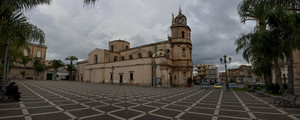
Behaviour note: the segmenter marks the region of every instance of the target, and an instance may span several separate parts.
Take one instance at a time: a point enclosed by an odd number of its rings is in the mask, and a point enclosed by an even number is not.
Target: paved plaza
[[[22,98],[22,102],[4,102],[0,103],[0,119],[11,120],[64,120],[71,119],[94,120],[159,120],[177,119],[190,120],[238,120],[247,119],[294,120],[300,119],[300,109],[288,107],[286,108],[273,104],[273,99],[270,97],[257,97],[255,94],[242,91],[226,91],[219,89],[201,90],[199,86],[195,86],[192,88],[183,87],[177,88],[156,88],[150,87],[128,86],[88,83],[61,81],[16,81],[20,88]]]

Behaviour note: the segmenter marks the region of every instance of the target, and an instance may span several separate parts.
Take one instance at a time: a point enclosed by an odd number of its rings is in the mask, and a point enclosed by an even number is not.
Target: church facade
[[[76,67],[77,70],[76,79],[83,82],[104,83],[114,84],[119,83],[134,85],[149,86],[161,85],[164,86],[183,86],[187,85],[188,78],[192,78],[193,67],[192,62],[192,54],[191,31],[190,27],[187,24],[187,18],[181,13],[180,9],[178,14],[174,19],[174,15],[172,15],[171,36],[168,37],[168,40],[150,44],[140,46],[131,48],[129,42],[122,40],[116,40],[109,42],[109,50],[101,49],[97,48],[90,52],[87,60],[77,62]]]

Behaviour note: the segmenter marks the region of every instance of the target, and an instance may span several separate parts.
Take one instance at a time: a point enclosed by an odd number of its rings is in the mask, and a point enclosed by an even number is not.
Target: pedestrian
[[[20,101],[21,95],[20,97],[21,92],[20,94],[19,89],[18,84],[17,86],[15,82],[11,82],[9,86],[6,87],[6,95],[13,98],[15,101]]]

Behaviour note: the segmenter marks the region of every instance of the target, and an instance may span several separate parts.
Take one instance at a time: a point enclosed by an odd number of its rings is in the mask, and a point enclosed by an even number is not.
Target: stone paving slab
[[[285,108],[273,103],[273,98],[269,97],[259,97],[252,93],[240,91],[225,91],[221,89],[215,89],[203,90],[198,86],[191,88],[180,87],[176,88],[158,88],[120,85],[100,84],[87,83],[64,81],[27,81],[16,81],[20,88],[22,97],[21,102],[8,102],[0,103],[0,120],[65,120],[70,119],[79,120],[122,120],[126,119],[135,120],[166,120],[170,119],[199,120],[227,120],[242,119],[287,120],[295,120],[300,119],[300,107],[293,108],[289,107]]]
[[[189,113],[188,113],[184,114],[184,115],[180,117],[180,119],[189,120],[211,120],[212,118],[212,116],[208,115],[204,115]]]
[[[34,120],[64,120],[71,119],[71,118],[63,113],[54,113],[50,114],[46,114],[38,115],[33,115],[32,118]]]
[[[41,107],[37,108],[27,108],[28,112],[31,114],[41,113],[54,112],[58,112],[59,110],[57,108],[53,107]]]

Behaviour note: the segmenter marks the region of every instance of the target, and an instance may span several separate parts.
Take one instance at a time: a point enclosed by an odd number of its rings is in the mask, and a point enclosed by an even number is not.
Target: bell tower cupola
[[[191,42],[190,40],[191,38],[190,39],[191,34],[189,33],[191,33],[191,29],[190,28],[187,24],[187,19],[183,13],[182,15],[182,11],[180,7],[179,9],[178,14],[174,19],[174,15],[172,13],[172,24],[170,28],[171,28],[171,42]]]

